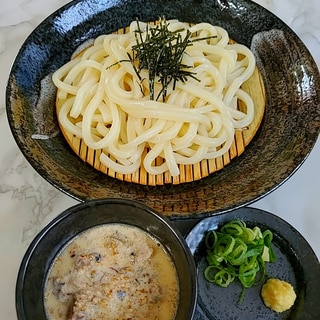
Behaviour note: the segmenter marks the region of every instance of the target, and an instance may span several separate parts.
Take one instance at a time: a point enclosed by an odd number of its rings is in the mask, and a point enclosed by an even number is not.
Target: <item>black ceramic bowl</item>
[[[170,217],[202,217],[229,211],[255,201],[274,190],[296,171],[310,153],[318,136],[320,125],[320,80],[318,68],[307,49],[295,33],[278,18],[264,8],[249,0],[78,0],[71,2],[50,16],[36,28],[23,45],[13,65],[8,82],[6,97],[8,120],[17,143],[25,156],[38,173],[59,189],[79,200],[121,197],[138,200]],[[153,21],[163,16],[193,23],[206,22],[224,27],[232,39],[251,48],[255,56],[266,89],[266,107],[263,121],[259,130],[243,154],[222,169],[197,182],[151,187],[125,182],[106,176],[83,162],[71,149],[60,132],[55,113],[55,89],[51,80],[51,74],[69,60],[76,48],[99,35],[112,32],[127,25],[136,18],[146,21]]]
[[[192,319],[196,305],[197,293],[196,266],[190,251],[183,238],[169,220],[144,205],[134,201],[117,199],[107,199],[103,200],[95,200],[74,206],[65,211],[45,227],[36,237],[28,248],[22,261],[18,275],[16,287],[16,307],[18,320],[46,320],[43,297],[44,287],[48,271],[55,257],[67,243],[84,230],[99,225],[113,223],[120,223],[135,226],[149,233],[162,244],[171,256],[176,268],[179,280],[180,296],[176,320],[185,320]]]

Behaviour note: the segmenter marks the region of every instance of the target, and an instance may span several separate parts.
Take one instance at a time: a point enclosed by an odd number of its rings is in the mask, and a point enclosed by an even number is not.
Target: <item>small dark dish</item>
[[[194,320],[238,320],[254,320],[259,319],[278,320],[282,319],[299,320],[312,320],[320,318],[320,307],[318,296],[320,285],[320,264],[311,247],[298,231],[282,219],[268,212],[252,208],[241,208],[225,215],[221,215],[201,220],[187,235],[186,240],[196,261],[198,277],[198,305]],[[269,229],[274,233],[273,247],[277,257],[276,263],[266,263],[268,276],[284,280],[292,284],[297,295],[296,301],[292,308],[282,313],[276,313],[264,305],[260,294],[262,283],[246,290],[244,300],[241,304],[237,303],[241,289],[240,282],[234,282],[227,288],[222,288],[205,280],[203,273],[207,264],[205,256],[206,254],[203,241],[205,233],[209,230],[215,230],[231,219],[240,219],[246,222],[249,227],[258,226],[263,230]]]
[[[9,78],[6,95],[7,115],[15,139],[22,152],[38,173],[59,189],[79,200],[121,197],[139,200],[168,216],[181,218],[200,217],[229,211],[255,201],[274,190],[296,171],[310,153],[318,136],[320,125],[320,79],[318,69],[308,50],[294,32],[279,19],[264,8],[249,0],[182,0],[121,0],[117,1],[101,0],[77,0],[70,3],[51,15],[35,29],[23,45],[13,65]],[[117,180],[104,175],[82,161],[71,149],[60,132],[55,113],[55,89],[51,80],[52,73],[69,60],[76,48],[88,40],[105,33],[110,33],[127,25],[136,18],[146,21],[153,21],[162,16],[189,22],[207,22],[224,27],[232,39],[251,48],[255,55],[266,89],[266,110],[260,129],[243,154],[234,160],[222,170],[196,182],[173,185],[150,187]]]
[[[120,223],[135,226],[149,233],[162,244],[171,256],[176,268],[179,279],[180,297],[176,320],[183,320],[192,319],[196,304],[197,296],[196,270],[193,258],[188,247],[180,234],[165,217],[156,213],[144,205],[134,201],[117,199],[108,199],[104,200],[96,200],[77,205],[65,211],[51,222],[38,234],[29,247],[21,263],[16,286],[16,309],[19,320],[28,320],[33,319],[42,320],[46,319],[43,300],[44,287],[48,271],[54,258],[68,242],[78,234],[87,229],[98,225],[112,223]]]

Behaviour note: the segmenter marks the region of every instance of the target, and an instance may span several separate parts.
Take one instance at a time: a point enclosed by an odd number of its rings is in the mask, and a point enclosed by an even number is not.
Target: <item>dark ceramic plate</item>
[[[187,234],[186,240],[193,255],[197,266],[198,282],[198,303],[197,310],[194,320],[261,320],[265,319],[272,320],[288,319],[293,320],[311,320],[320,319],[319,289],[320,285],[320,264],[313,250],[299,232],[282,219],[268,212],[252,208],[242,208],[226,214],[203,219]],[[246,290],[244,300],[241,304],[237,303],[241,289],[240,282],[234,282],[227,288],[221,288],[205,280],[203,273],[206,266],[205,252],[203,240],[205,233],[209,230],[215,230],[228,221],[237,218],[242,219],[249,226],[257,225],[263,230],[269,229],[274,233],[273,246],[278,260],[274,263],[267,263],[267,276],[284,280],[292,284],[297,295],[294,307],[282,313],[273,312],[263,304],[260,294],[262,284]]]
[[[35,29],[23,45],[13,65],[8,82],[6,98],[8,120],[17,143],[24,155],[38,173],[59,189],[80,201],[110,197],[120,197],[138,200],[170,217],[198,217],[225,212],[248,204],[271,192],[295,172],[311,151],[318,136],[320,124],[320,79],[317,67],[309,52],[294,32],[273,14],[249,0],[185,0],[181,1],[163,0],[81,0],[72,2],[51,15]],[[194,183],[149,187],[120,181],[104,175],[84,163],[71,150],[60,132],[55,115],[55,90],[51,80],[51,74],[58,68],[69,60],[76,48],[88,40],[104,33],[109,33],[127,25],[135,18],[148,21],[154,20],[161,16],[195,23],[205,21],[224,27],[228,31],[231,38],[250,47],[254,53],[266,87],[266,109],[264,119],[260,129],[246,151],[222,170]]]

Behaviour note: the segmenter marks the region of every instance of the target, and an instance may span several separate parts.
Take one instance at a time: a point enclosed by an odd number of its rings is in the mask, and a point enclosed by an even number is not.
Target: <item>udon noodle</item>
[[[61,105],[58,117],[60,125],[67,131],[82,139],[89,148],[101,150],[100,161],[106,166],[119,173],[128,174],[136,172],[143,165],[148,174],[160,174],[167,171],[173,176],[179,175],[179,164],[185,165],[198,163],[205,159],[213,159],[221,156],[229,150],[234,140],[235,130],[249,125],[254,117],[254,106],[252,98],[240,87],[254,73],[255,61],[253,54],[246,46],[230,42],[227,31],[222,28],[205,23],[190,25],[172,19],[167,27],[171,30],[191,31],[192,44],[185,49],[182,62],[190,67],[196,78],[191,77],[168,87],[165,101],[151,100],[149,91],[147,70],[142,70],[139,78],[133,64],[128,61],[128,56],[132,51],[132,46],[136,44],[135,31],[137,27],[137,21],[132,22],[127,33],[102,35],[95,39],[94,43],[54,73],[53,80],[58,89],[57,98]],[[161,92],[160,84],[155,82],[155,92]],[[141,31],[146,28],[146,23],[139,22]],[[241,99],[243,107],[239,111],[238,104]],[[160,164],[154,160],[159,157],[163,159]]]

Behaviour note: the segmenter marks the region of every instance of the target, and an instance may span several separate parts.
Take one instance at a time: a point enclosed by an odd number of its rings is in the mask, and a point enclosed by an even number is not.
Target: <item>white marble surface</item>
[[[0,246],[0,319],[16,319],[15,306],[15,282],[20,262],[27,247],[38,231],[49,221],[62,211],[77,202],[54,188],[34,171],[21,154],[12,136],[8,125],[5,107],[5,89],[8,76],[12,63],[22,43],[34,28],[46,17],[52,12],[69,1],[63,0],[9,0],[1,3],[0,12],[0,123],[1,130],[0,141],[1,150],[0,157]],[[273,212],[291,223],[307,240],[313,248],[318,257],[320,257],[320,199],[320,171],[319,167],[320,153],[320,143],[319,139],[310,155],[300,169],[284,184],[272,193],[254,204],[252,206]],[[260,4],[273,12],[289,25],[299,35],[311,52],[320,68],[320,11],[317,0],[255,0]]]

